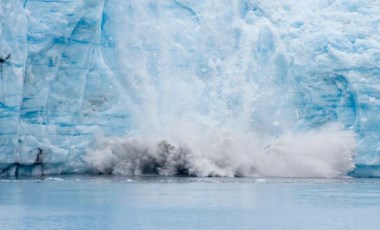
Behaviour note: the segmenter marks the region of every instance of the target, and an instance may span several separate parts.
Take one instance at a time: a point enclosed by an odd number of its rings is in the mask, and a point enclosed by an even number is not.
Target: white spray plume
[[[97,148],[89,151],[86,157],[86,162],[99,173],[122,175],[140,175],[146,173],[156,173],[160,175],[173,175],[182,174],[194,176],[225,176],[229,177],[238,176],[299,177],[336,177],[345,175],[354,168],[353,158],[355,150],[355,140],[353,131],[343,130],[339,125],[333,124],[315,130],[292,134],[286,134],[272,141],[270,145],[264,147],[254,135],[229,132],[221,130],[209,132],[202,132],[192,133],[186,132],[182,135],[169,136],[162,138],[152,136],[136,137],[125,137],[111,138],[97,137]]]

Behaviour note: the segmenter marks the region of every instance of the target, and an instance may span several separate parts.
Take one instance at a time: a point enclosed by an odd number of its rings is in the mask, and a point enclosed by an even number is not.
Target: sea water
[[[320,230],[377,229],[380,224],[378,212],[380,208],[380,179],[276,179],[244,178],[203,178],[146,176],[142,177],[103,177],[81,176],[62,176],[34,178],[4,179],[0,180],[0,229],[39,229],[126,229],[130,230],[189,229],[211,229],[220,230],[235,229],[292,230],[297,229]]]

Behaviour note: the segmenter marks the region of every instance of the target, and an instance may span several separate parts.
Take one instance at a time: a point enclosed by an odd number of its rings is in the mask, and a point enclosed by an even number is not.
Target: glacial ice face
[[[379,155],[379,93],[377,76],[380,72],[380,5],[376,0],[360,1],[330,0],[316,1],[200,0],[131,0],[123,1],[61,0],[5,0],[0,3],[1,22],[0,29],[0,71],[0,170],[6,175],[31,175],[95,171],[105,173],[138,174],[148,170],[166,175],[184,172],[194,175],[232,176],[237,175],[274,176],[342,176],[353,169],[352,158],[354,154],[357,168],[352,175],[378,175]],[[168,150],[162,151],[162,146],[170,146]]]

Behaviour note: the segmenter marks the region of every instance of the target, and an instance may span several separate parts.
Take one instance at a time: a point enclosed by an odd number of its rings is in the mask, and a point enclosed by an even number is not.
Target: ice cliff
[[[349,174],[356,176],[380,176],[380,3],[376,0],[323,0],[317,1],[243,0],[0,0],[0,171],[2,175],[30,175],[95,172],[127,175],[131,174],[156,173],[165,175],[184,174],[203,176],[291,176],[331,177]]]

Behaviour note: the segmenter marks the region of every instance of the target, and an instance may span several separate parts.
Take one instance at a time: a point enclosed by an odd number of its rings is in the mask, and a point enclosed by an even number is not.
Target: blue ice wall
[[[5,175],[33,175],[57,173],[85,172],[87,168],[83,155],[94,146],[94,136],[100,132],[107,136],[132,136],[158,130],[175,119],[202,122],[212,129],[227,124],[240,127],[242,132],[253,132],[260,136],[276,138],[289,131],[296,132],[317,128],[335,121],[357,134],[357,150],[355,161],[359,167],[352,175],[369,176],[378,174],[376,166],[380,165],[379,127],[380,121],[380,4],[376,1],[323,0],[319,1],[206,0],[202,1],[186,0],[98,0],[1,0],[0,5],[0,170]],[[43,155],[43,166],[39,163]]]

